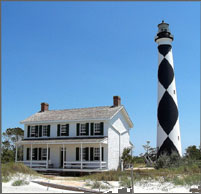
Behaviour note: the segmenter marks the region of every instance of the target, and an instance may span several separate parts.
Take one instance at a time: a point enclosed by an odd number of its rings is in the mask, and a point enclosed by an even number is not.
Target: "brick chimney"
[[[114,107],[122,105],[121,104],[121,100],[120,96],[113,96],[113,105]]]
[[[41,112],[43,112],[49,110],[49,104],[44,102],[42,103],[41,104]]]

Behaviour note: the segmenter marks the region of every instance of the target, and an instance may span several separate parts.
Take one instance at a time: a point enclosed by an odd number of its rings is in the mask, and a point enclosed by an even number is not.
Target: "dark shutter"
[[[94,133],[94,123],[91,123],[91,135],[95,134]]]
[[[40,125],[39,128],[39,137],[42,137],[42,125]]]
[[[104,123],[102,121],[100,124],[100,135],[103,135],[104,127]]]
[[[27,135],[27,137],[30,137],[30,126],[28,126]]]
[[[50,148],[48,148],[48,160],[50,160]]]
[[[41,160],[41,148],[39,148],[39,160]]]
[[[90,161],[93,161],[93,147],[90,147]]]
[[[76,161],[79,161],[79,147],[76,147]]]
[[[58,124],[57,127],[57,136],[60,136],[60,124]]]
[[[38,137],[38,126],[35,126],[35,137]]]
[[[50,125],[48,125],[47,130],[47,135],[49,138],[50,134]]]
[[[89,123],[86,123],[86,135],[89,135]]]
[[[80,130],[80,125],[81,124],[77,123],[77,136],[79,136],[80,132],[79,134]]]
[[[86,156],[85,160],[88,161],[89,159],[89,148],[87,148],[89,147],[85,148],[86,152]]]
[[[102,147],[102,161],[104,161],[104,147]]]
[[[27,160],[30,160],[30,148],[27,148]]]

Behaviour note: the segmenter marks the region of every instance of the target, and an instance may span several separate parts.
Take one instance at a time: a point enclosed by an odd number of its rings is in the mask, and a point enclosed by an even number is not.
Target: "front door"
[[[63,168],[63,164],[65,160],[66,162],[66,149],[65,147],[63,151],[63,148],[61,148],[60,155],[60,167]]]

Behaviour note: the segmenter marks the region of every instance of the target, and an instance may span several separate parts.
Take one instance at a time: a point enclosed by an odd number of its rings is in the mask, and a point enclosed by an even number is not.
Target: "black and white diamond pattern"
[[[177,102],[176,89],[174,74],[174,69],[172,53],[172,48],[171,44],[161,44],[158,46],[159,56],[158,79],[158,106],[157,115],[158,119],[157,134],[157,139],[158,155],[165,153],[170,154],[174,151],[181,155],[181,149],[180,132],[178,112]]]

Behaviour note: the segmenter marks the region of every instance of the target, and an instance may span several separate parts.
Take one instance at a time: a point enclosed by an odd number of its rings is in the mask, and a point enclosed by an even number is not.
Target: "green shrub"
[[[8,176],[2,176],[2,182],[4,182],[5,183],[10,181],[10,177]]]
[[[91,187],[91,185],[88,181],[87,183],[86,181],[85,186],[87,186]]]
[[[13,182],[12,185],[12,186],[16,186],[27,185],[29,184],[29,182],[24,180],[17,180]]]
[[[184,179],[179,177],[174,177],[172,181],[173,184],[178,185],[184,185],[185,183]]]
[[[100,189],[101,185],[101,183],[97,181],[96,181],[92,184],[92,188],[95,189]]]
[[[110,186],[101,184],[100,188],[103,189],[110,189]]]
[[[128,179],[128,177],[123,177],[120,182],[120,186],[123,187],[127,188],[131,188],[131,179]]]
[[[182,163],[183,162],[181,157],[177,154],[179,153],[174,152],[170,155],[165,154],[161,155],[160,155],[155,164],[155,168],[157,169],[164,168],[172,168],[179,167]]]

